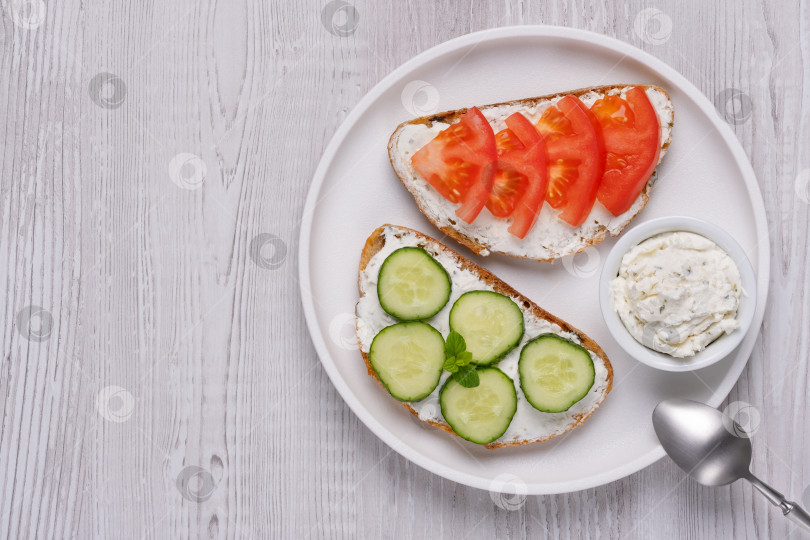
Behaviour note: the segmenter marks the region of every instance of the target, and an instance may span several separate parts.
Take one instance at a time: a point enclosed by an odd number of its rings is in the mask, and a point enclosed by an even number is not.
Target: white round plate
[[[749,357],[761,325],[768,288],[769,244],[764,206],[752,168],[731,129],[720,118],[710,101],[682,76],[657,59],[625,43],[590,32],[557,27],[527,26],[493,29],[457,38],[424,52],[391,73],[363,98],[334,136],[319,164],[306,201],[300,239],[300,283],[304,310],[313,342],[328,375],[348,405],[376,435],[409,460],[443,477],[478,488],[494,490],[524,489],[529,494],[561,493],[589,488],[622,478],[653,463],[664,455],[651,426],[651,411],[660,400],[678,396],[719,405],[736,382]],[[757,311],[751,329],[739,348],[723,361],[699,372],[669,373],[647,367],[626,356],[612,338],[600,313],[598,298],[600,267],[614,240],[550,265],[493,255],[482,259],[448,239],[447,244],[477,261],[549,311],[578,327],[602,346],[614,365],[614,388],[600,408],[584,425],[550,442],[489,451],[419,422],[368,376],[353,335],[353,312],[357,297],[357,268],[364,241],[373,230],[386,222],[411,227],[441,240],[442,234],[425,219],[391,169],[387,154],[387,139],[399,123],[423,114],[611,83],[653,83],[667,88],[676,109],[671,149],[658,170],[659,178],[649,203],[636,219],[641,221],[668,215],[689,215],[721,225],[745,248],[758,279]]]

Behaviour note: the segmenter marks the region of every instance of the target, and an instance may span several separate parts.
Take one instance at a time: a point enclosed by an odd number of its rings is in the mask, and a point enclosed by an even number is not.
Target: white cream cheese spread
[[[397,321],[383,310],[379,302],[376,286],[380,267],[386,258],[396,249],[407,246],[421,246],[445,268],[451,279],[451,296],[445,307],[435,316],[425,321],[438,330],[445,339],[449,333],[449,312],[455,302],[463,293],[474,290],[494,290],[474,273],[461,267],[459,263],[451,254],[428,243],[412,233],[391,227],[386,227],[383,234],[385,241],[383,248],[371,258],[359,276],[361,293],[356,309],[358,338],[363,352],[368,353],[372,341],[379,331]],[[554,333],[581,345],[581,339],[575,334],[565,331],[558,325],[540,318],[525,310],[521,310],[524,317],[525,333],[518,346],[494,365],[507,375],[515,384],[518,400],[517,410],[507,431],[494,443],[516,441],[529,441],[547,438],[567,430],[577,416],[589,413],[602,398],[608,384],[608,371],[602,359],[589,350],[595,369],[594,383],[587,395],[568,410],[560,413],[543,413],[531,406],[523,394],[519,383],[518,362],[521,349],[531,339],[543,333]],[[450,373],[444,372],[437,388],[426,399],[410,404],[421,420],[444,423],[439,403],[439,392]]]
[[[613,305],[624,325],[636,340],[649,348],[679,358],[689,357],[704,349],[722,334],[734,332],[739,326],[736,316],[743,292],[739,270],[732,258],[715,243],[703,236],[688,232],[670,232],[657,235],[638,244],[624,255],[618,275],[611,283],[610,292]]]

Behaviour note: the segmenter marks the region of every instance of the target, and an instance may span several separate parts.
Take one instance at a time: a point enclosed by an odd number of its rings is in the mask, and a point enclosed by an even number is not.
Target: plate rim
[[[746,189],[753,208],[757,243],[757,285],[759,293],[753,322],[738,354],[745,353],[745,360],[732,362],[727,380],[716,389],[714,398],[707,402],[715,408],[725,400],[747,364],[757,339],[749,334],[758,333],[763,322],[769,287],[771,250],[763,197],[749,159],[731,127],[719,118],[712,103],[698,88],[671,66],[647,52],[619,39],[587,30],[551,25],[512,25],[492,28],[466,34],[438,44],[420,53],[397,67],[376,84],[362,97],[339,127],[326,147],[313,175],[302,212],[298,254],[299,258],[298,273],[300,294],[308,331],[322,366],[344,401],[358,418],[379,438],[395,451],[413,463],[437,475],[468,486],[493,491],[492,481],[465,473],[435,461],[407,445],[401,444],[397,436],[368,412],[345,382],[328,350],[318,322],[309,276],[310,262],[310,240],[314,213],[327,170],[346,136],[370,106],[401,79],[403,75],[428,62],[459,49],[505,38],[530,37],[556,37],[605,48],[633,58],[672,83],[689,97],[712,122],[740,168]],[[596,487],[624,478],[653,464],[666,454],[659,443],[655,448],[630,462],[582,479],[551,483],[526,483],[526,492],[533,495],[560,494]]]

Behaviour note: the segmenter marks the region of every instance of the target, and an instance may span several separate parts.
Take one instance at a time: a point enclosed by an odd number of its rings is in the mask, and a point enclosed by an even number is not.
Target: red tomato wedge
[[[498,160],[494,183],[486,205],[494,216],[503,218],[513,216],[513,221],[508,229],[510,233],[520,238],[524,238],[535,222],[542,207],[547,183],[547,164],[544,145],[539,134],[529,121],[520,113],[514,113],[505,120],[507,127],[495,135]]]
[[[545,146],[538,132],[526,118],[521,113],[515,113],[506,119],[507,130],[511,132],[520,142],[523,147],[520,151],[515,151],[503,157],[509,160],[511,164],[525,179],[525,192],[519,199],[511,215],[513,220],[507,231],[520,238],[524,238],[534,225],[538,217],[544,201],[547,187],[548,172]]]
[[[582,224],[589,214],[596,200],[598,187],[604,171],[605,155],[605,148],[600,132],[600,126],[594,114],[575,96],[567,95],[545,111],[536,125],[537,130],[545,141],[548,160],[548,184],[546,199],[553,208],[562,209],[560,218],[574,226]]]
[[[496,156],[495,136],[487,120],[477,108],[473,107],[464,113],[459,121],[441,132],[431,141],[412,156],[411,160],[415,170],[446,199],[454,203],[462,203],[455,213],[469,224],[477,217],[486,203],[494,181]]]
[[[660,125],[658,117],[643,88],[635,87],[627,91],[624,99],[617,95],[609,95],[595,102],[591,109],[600,124],[605,145],[606,155],[605,171],[597,195],[598,200],[616,217],[630,208],[641,192],[657,166],[660,152]]]
[[[510,128],[506,128],[495,134],[497,157],[498,155],[497,167],[491,192],[486,203],[487,208],[494,217],[505,218],[510,216],[526,191],[528,183],[527,177],[518,170],[517,163],[521,161],[526,148],[517,137]]]

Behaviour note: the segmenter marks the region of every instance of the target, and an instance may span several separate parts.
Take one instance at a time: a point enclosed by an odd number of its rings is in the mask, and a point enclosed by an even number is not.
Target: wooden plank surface
[[[753,403],[755,470],[794,497],[810,499],[807,351],[810,347],[810,276],[807,265],[810,218],[810,83],[810,6],[805,2],[596,2],[327,2],[54,2],[5,0],[0,21],[0,285],[5,299],[0,319],[0,538],[482,537],[547,538],[800,538],[799,533],[746,484],[710,489],[686,479],[667,459],[611,485],[566,495],[507,500],[433,476],[393,452],[360,423],[330,384],[309,340],[298,295],[297,243],[304,198],[322,151],[351,108],[388,72],[422,50],[468,32],[510,24],[559,24],[601,32],[641,47],[679,70],[719,106],[733,126],[758,175],[767,210],[773,254],[771,291],[764,325],[753,356],[728,402]]]

